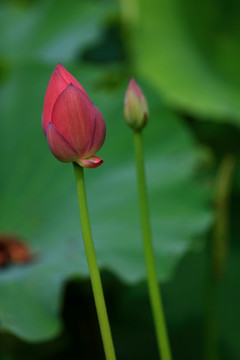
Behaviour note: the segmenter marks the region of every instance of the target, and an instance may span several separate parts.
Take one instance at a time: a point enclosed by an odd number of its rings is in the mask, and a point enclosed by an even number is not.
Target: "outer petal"
[[[75,85],[69,84],[66,88],[58,97],[55,103],[52,114],[52,122],[57,129],[72,146],[77,152],[79,156],[84,158],[88,150],[92,140],[92,136],[94,129],[95,122],[94,115],[94,110],[91,101],[85,93],[74,86]]]
[[[86,94],[85,90],[84,89],[81,85],[60,63],[56,66],[56,69],[62,77],[66,82],[68,85],[71,84],[75,85],[75,86],[81,90]]]
[[[140,87],[139,86],[136,82],[134,78],[132,76],[129,82],[127,91],[128,90],[131,90],[135,92],[135,93],[139,98],[140,99],[144,96],[142,92]]]
[[[81,90],[87,95],[84,89],[76,79],[60,64],[58,64],[55,69],[49,81],[45,96],[43,108],[42,120],[42,124],[43,130],[46,136],[46,130],[49,122],[52,122],[52,112],[54,104],[56,100],[62,91],[71,83],[73,84]]]
[[[52,74],[47,88],[44,101],[42,119],[42,124],[43,130],[46,136],[46,132],[48,124],[52,121],[52,112],[54,104],[60,93],[65,89],[68,84],[67,83],[56,68]]]
[[[72,162],[76,160],[78,156],[75,150],[74,149],[68,142],[58,131],[52,123],[49,123],[46,134],[49,147],[54,156],[59,160],[63,162]]]
[[[100,158],[96,156],[91,156],[93,157],[90,157],[86,159],[78,159],[76,162],[83,167],[90,168],[95,168],[99,166],[103,163],[103,160]]]
[[[96,153],[102,146],[105,140],[106,134],[106,125],[103,117],[100,111],[93,105],[93,106],[95,113],[95,125],[91,143],[88,152],[89,156],[90,156]]]

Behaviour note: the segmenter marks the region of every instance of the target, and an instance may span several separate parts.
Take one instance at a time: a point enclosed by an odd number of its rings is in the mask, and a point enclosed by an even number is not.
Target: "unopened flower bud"
[[[83,167],[94,168],[102,164],[103,160],[94,155],[101,147],[105,139],[106,131],[106,126],[102,115],[98,109],[94,106],[83,88],[77,80],[60,64],[58,64],[51,77],[46,92],[44,102],[42,120],[42,127],[47,139],[50,150],[57,159],[63,162],[76,162]]]
[[[124,103],[124,117],[126,122],[132,129],[136,130],[140,130],[146,125],[148,118],[149,113],[147,101],[143,93],[138,85],[133,78],[131,78],[128,85],[125,96]]]

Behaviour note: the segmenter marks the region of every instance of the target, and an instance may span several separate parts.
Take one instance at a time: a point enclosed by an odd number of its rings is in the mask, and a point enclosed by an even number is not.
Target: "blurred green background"
[[[59,61],[77,78],[104,116],[107,127],[107,138],[98,155],[104,159],[104,164],[96,170],[86,170],[89,206],[98,261],[101,268],[105,294],[118,360],[145,360],[157,359],[157,349],[147,291],[145,269],[139,222],[132,133],[124,123],[122,112],[124,95],[130,76],[134,76],[148,99],[150,110],[149,123],[144,131],[145,156],[153,236],[159,280],[162,284],[163,298],[174,360],[203,360],[206,347],[206,332],[218,346],[218,359],[235,360],[240,359],[240,270],[239,225],[240,173],[239,163],[240,137],[240,4],[235,0],[123,0],[119,1],[109,0],[0,0],[0,237],[13,236],[25,242],[33,255],[33,260],[28,264],[0,267],[0,360],[57,359],[104,359],[82,240],[72,165],[58,162],[49,151],[41,126],[41,115],[44,96],[51,73]]]

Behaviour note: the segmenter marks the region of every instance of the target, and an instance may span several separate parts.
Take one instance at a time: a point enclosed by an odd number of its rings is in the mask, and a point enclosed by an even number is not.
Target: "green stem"
[[[221,277],[224,270],[226,264],[228,244],[229,240],[229,228],[228,224],[229,218],[229,200],[230,194],[232,187],[232,182],[233,174],[235,163],[235,159],[233,155],[227,153],[224,157],[220,165],[219,172],[217,180],[216,189],[216,215],[215,226],[213,236],[212,249],[213,271],[216,278]]]
[[[88,264],[92,286],[96,308],[102,337],[105,354],[107,360],[116,360],[113,342],[106,308],[102,286],[99,269],[98,268],[96,255],[93,242],[89,218],[85,187],[84,176],[84,169],[76,163],[73,163],[76,181],[80,214],[81,224],[83,237],[85,248]]]
[[[235,162],[235,158],[231,155],[228,154],[224,156],[219,168],[216,185],[216,193],[215,197],[216,201],[216,215],[215,222],[209,247],[207,276],[206,283],[206,299],[205,322],[205,332],[204,355],[205,360],[219,360],[218,337],[218,307],[219,287],[226,263],[228,246],[229,232],[228,219],[229,221],[229,200],[232,183],[232,179]]]
[[[151,232],[149,215],[145,175],[143,154],[142,137],[141,131],[134,131],[135,154],[137,171],[138,185],[139,198],[141,221],[143,242],[144,246],[145,259],[147,271],[147,276],[149,292],[155,326],[157,341],[160,355],[162,360],[171,360],[171,355],[164,315],[161,297],[158,282],[154,258],[154,255],[151,237]]]

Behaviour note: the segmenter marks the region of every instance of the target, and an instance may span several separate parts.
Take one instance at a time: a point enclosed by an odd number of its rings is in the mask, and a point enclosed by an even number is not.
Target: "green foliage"
[[[235,1],[203,1],[199,0],[192,2],[185,0],[151,0],[147,2],[143,0],[139,0],[139,10],[137,6],[135,11],[139,13],[139,20],[131,46],[134,50],[134,59],[140,73],[152,82],[166,97],[170,104],[181,108],[186,112],[196,116],[213,118],[217,121],[226,120],[239,124],[240,118],[240,73],[239,69],[240,57],[239,37],[240,33],[239,11],[240,11],[239,3]]]
[[[31,61],[53,63],[61,61],[69,61],[76,55],[76,51],[80,52],[84,50],[86,46],[101,39],[102,31],[101,22],[112,14],[115,7],[114,4],[106,1],[94,2],[96,1],[84,1],[72,0],[70,6],[66,6],[65,0],[44,0],[36,2],[30,6],[19,4],[12,6],[8,3],[0,7],[0,28],[1,36],[0,40],[1,56],[8,61],[15,62],[27,62]]]

